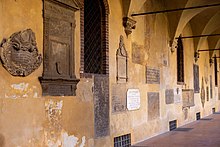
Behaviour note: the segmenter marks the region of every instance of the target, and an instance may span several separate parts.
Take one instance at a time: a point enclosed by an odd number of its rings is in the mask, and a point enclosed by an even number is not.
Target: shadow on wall
[[[1,133],[0,135],[0,147],[4,147],[5,145],[5,138]]]

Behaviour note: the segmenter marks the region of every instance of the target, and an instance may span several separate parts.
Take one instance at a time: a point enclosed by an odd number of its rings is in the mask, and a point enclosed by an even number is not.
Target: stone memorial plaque
[[[172,89],[166,89],[165,92],[165,100],[166,104],[170,104],[174,103],[174,90]]]
[[[120,83],[126,83],[127,79],[127,70],[126,65],[127,67],[127,61],[125,57],[118,57],[117,60],[118,64],[117,62],[118,70],[117,75],[118,73],[117,78],[117,82]]]
[[[95,124],[95,136],[96,138],[106,136],[108,136],[110,132],[109,131],[109,77],[106,75],[95,75],[94,78],[94,106]]]
[[[194,93],[193,89],[182,89],[182,95],[183,107],[190,107],[195,105],[194,102]]]
[[[132,45],[132,62],[137,64],[141,64],[142,65],[145,61],[145,55],[144,46],[140,45],[139,45],[135,42],[133,42]]]
[[[136,110],[140,108],[140,93],[139,89],[128,89],[127,94],[127,109],[130,110]]]
[[[213,98],[213,95],[212,88],[213,90],[212,85],[212,75],[210,75],[210,98]]]
[[[73,2],[76,0],[68,1],[70,0],[43,0],[43,12],[44,32],[43,36],[44,46],[44,50],[43,48],[44,54],[43,62],[44,64],[42,77],[39,77],[40,82],[42,87],[42,93],[44,96],[49,95],[58,96],[62,95],[65,96],[69,96],[76,95],[76,90],[79,79],[76,79],[75,72],[74,44],[75,28],[76,24],[75,19],[75,13],[78,9],[77,3]]]
[[[201,99],[202,105],[204,108],[205,100],[205,94],[204,81],[202,76],[202,80],[201,93],[201,97],[200,95]]]
[[[220,100],[220,91],[218,94],[218,100]]]
[[[121,34],[120,39],[119,47],[116,54],[117,68],[117,82],[120,83],[126,83],[128,78],[127,75],[127,52],[125,48],[123,40],[123,36]]]
[[[149,84],[160,84],[160,70],[157,68],[155,68],[147,66],[146,69],[146,83]]]
[[[206,96],[208,102],[209,100],[209,87],[207,85],[206,90]]]
[[[200,92],[199,81],[199,66],[195,64],[193,66],[194,82],[194,91],[195,93],[199,93]]]
[[[113,113],[118,112],[122,112],[126,110],[126,85],[124,84],[115,84],[113,85],[112,86],[112,111]]]
[[[217,95],[218,98],[216,99],[220,100],[220,87],[216,88],[218,89],[218,97]]]
[[[182,97],[182,89],[180,88],[175,88],[174,91],[174,103],[181,103]]]
[[[147,93],[148,101],[148,120],[152,120],[158,118],[160,115],[160,107],[159,96],[159,92],[149,92]]]

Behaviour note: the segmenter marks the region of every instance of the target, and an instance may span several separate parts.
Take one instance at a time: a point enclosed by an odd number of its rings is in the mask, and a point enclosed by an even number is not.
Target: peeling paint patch
[[[27,91],[29,84],[27,83],[21,83],[17,84],[12,84],[11,87],[15,90],[22,91],[20,92]]]
[[[73,135],[71,135],[69,136],[67,132],[63,132],[65,133],[62,133],[63,142],[62,143],[62,147],[76,147],[77,144],[79,144],[78,140],[80,140],[78,138]],[[86,139],[84,135],[82,138],[81,144],[78,146],[80,147],[84,147],[85,145]]]
[[[73,135],[69,136],[68,135],[66,132],[62,134],[63,140],[63,147],[75,147],[78,143],[78,138]]]
[[[47,122],[45,128],[44,132],[45,140],[45,145],[49,147],[76,147],[76,146],[80,147],[84,147],[86,142],[86,138],[87,137],[83,136],[80,142],[79,140],[80,139],[73,135],[68,135],[68,134],[62,127],[61,121],[62,115],[63,100],[50,99],[45,101],[45,106]]]
[[[33,97],[36,98],[38,97],[38,93],[36,92],[35,92]]]
[[[57,147],[61,145],[61,143],[60,139],[61,135],[60,133],[62,130],[61,119],[62,111],[63,101],[61,100],[54,100],[50,99],[45,102],[46,115],[47,119],[47,126],[44,133],[45,135],[45,140],[47,140],[47,146],[52,147]]]
[[[22,83],[12,84],[11,83],[10,88],[6,89],[4,92],[4,97],[7,98],[17,99],[18,98],[38,98],[38,90],[36,86],[30,86],[30,84],[28,83],[24,83],[24,82]]]
[[[86,139],[84,135],[82,138],[82,144],[81,142],[80,147],[84,147],[85,145]]]

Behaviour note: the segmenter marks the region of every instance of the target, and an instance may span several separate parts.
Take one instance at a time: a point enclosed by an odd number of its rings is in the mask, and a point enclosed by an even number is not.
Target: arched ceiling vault
[[[195,9],[184,11],[183,11],[178,24],[175,35],[174,37],[178,37],[180,35],[187,24],[190,23],[192,29],[193,35],[199,35],[208,34],[212,34],[220,25],[219,26],[220,21],[219,17],[220,7],[218,6],[214,7],[210,7]],[[199,6],[206,5],[215,4],[219,3],[219,0],[211,0],[213,1],[205,0],[188,0],[187,5],[186,3],[185,7]],[[203,43],[208,37],[202,37],[198,38],[193,38],[194,40],[194,48],[195,50],[202,49],[202,46],[201,46]]]
[[[212,7],[207,7],[195,9],[178,11],[169,13],[166,13],[167,17],[168,17],[169,27],[169,32],[170,40],[173,40],[181,34],[188,23],[190,24],[192,31],[193,35],[203,35],[216,34],[220,34],[220,5]],[[156,1],[162,5],[163,5],[165,10],[184,8],[199,6],[218,4],[220,3],[220,1],[218,0],[154,0],[152,1]],[[209,48],[219,48],[220,41],[219,40],[219,36],[214,36],[216,37],[210,36],[212,37],[207,37],[193,38],[195,51],[200,49],[204,49],[203,46],[204,41],[208,41]],[[130,5],[127,12],[128,16],[135,12],[135,13],[140,12],[140,9],[146,1],[147,0],[144,0],[140,2],[140,0],[131,0],[133,1],[128,0],[130,1]],[[152,7],[151,10],[146,10],[148,11],[152,11],[153,9]],[[212,56],[213,52],[212,53],[211,51],[210,56]],[[149,0],[147,1],[151,1],[153,0]],[[140,16],[138,17],[142,17],[144,16]]]
[[[220,11],[219,11],[213,16],[211,16],[209,20],[206,24],[206,25],[201,33],[202,34],[212,34],[220,28]],[[199,41],[197,46],[196,47],[197,50],[201,48],[202,48],[202,43],[208,38],[204,37],[201,37],[203,38],[199,38]],[[219,37],[218,35],[217,37]]]

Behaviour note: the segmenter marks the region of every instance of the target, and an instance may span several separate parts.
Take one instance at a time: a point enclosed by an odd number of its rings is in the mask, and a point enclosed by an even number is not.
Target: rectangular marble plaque
[[[126,110],[126,91],[127,93],[126,88],[126,84],[115,84],[113,85],[112,86],[112,111],[113,113],[118,112],[122,112]]]
[[[192,89],[182,89],[182,95],[183,107],[188,107],[196,105],[194,103],[194,90]]]
[[[147,66],[146,69],[146,83],[149,84],[160,84],[160,69]]]
[[[110,132],[109,129],[109,77],[106,75],[95,75],[94,78],[94,101],[95,125],[95,136],[96,138],[101,137],[108,136]]]
[[[148,120],[153,120],[159,117],[160,115],[160,107],[159,96],[159,92],[149,92],[147,93],[148,101]]]
[[[200,92],[199,81],[199,66],[195,64],[193,64],[193,68],[194,80],[194,91],[195,93],[199,93]]]
[[[130,110],[136,110],[140,108],[140,93],[139,89],[128,89],[127,94],[127,109]]]
[[[166,104],[170,104],[174,103],[174,90],[172,89],[166,89],[165,92],[165,100]]]

